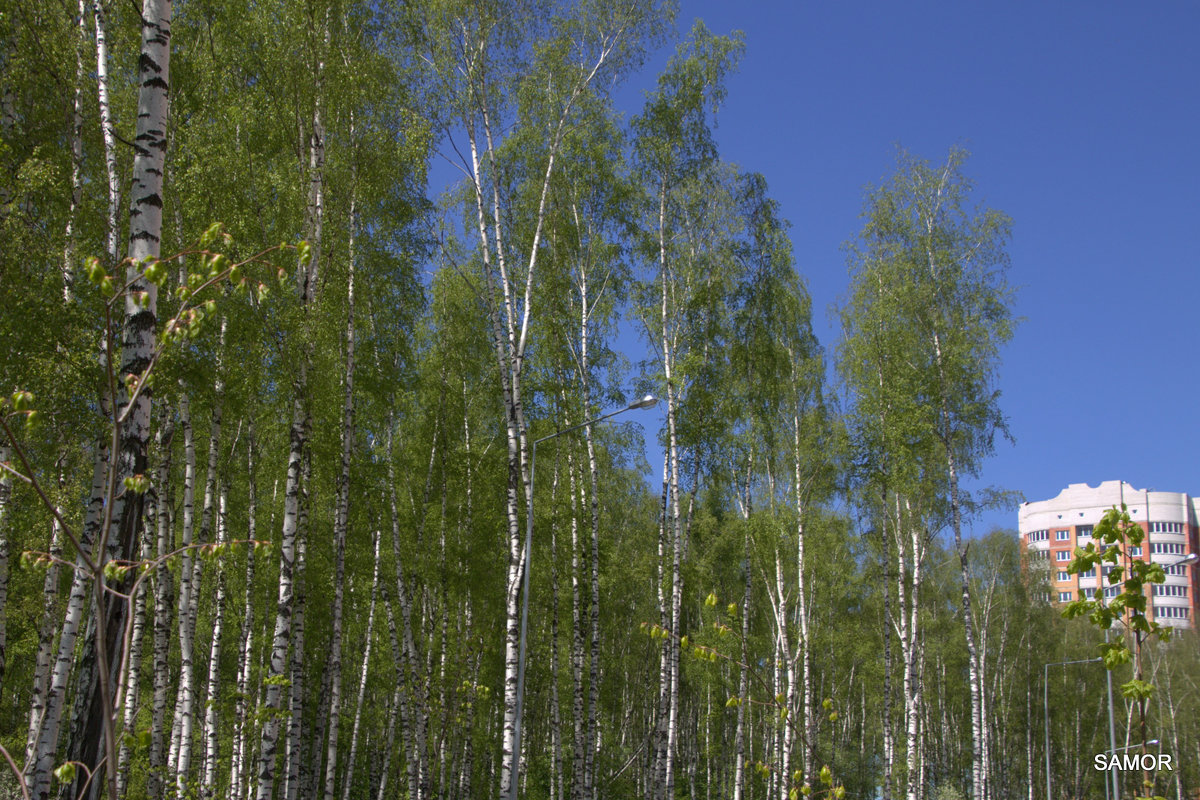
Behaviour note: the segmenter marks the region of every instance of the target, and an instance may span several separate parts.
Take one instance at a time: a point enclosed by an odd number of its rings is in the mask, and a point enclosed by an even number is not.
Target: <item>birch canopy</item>
[[[429,0],[399,3],[334,0],[0,3],[0,757],[0,797],[101,800],[476,800],[899,798],[1039,799],[1045,764],[1066,798],[1100,795],[1090,756],[1107,748],[1094,674],[1057,671],[1042,685],[1045,663],[1093,658],[1097,637],[1042,601],[1050,585],[1010,531],[973,531],[973,512],[1005,494],[985,491],[988,455],[1006,434],[1000,363],[1016,324],[1007,272],[1014,220],[979,204],[964,151],[901,156],[884,182],[866,192],[862,230],[852,235],[840,341],[818,341],[807,280],[825,265],[798,263],[790,238],[809,221],[789,220],[771,188],[804,178],[790,163],[760,175],[729,159],[717,124],[755,42],[694,20],[670,2]],[[1151,776],[1156,793],[1181,799],[1200,789],[1200,649],[1190,632],[1138,653],[1138,714],[1115,707],[1117,734],[1168,741],[1175,771]],[[529,583],[525,687],[518,694],[520,611],[525,577]],[[648,393],[664,400],[655,410],[606,419]]]

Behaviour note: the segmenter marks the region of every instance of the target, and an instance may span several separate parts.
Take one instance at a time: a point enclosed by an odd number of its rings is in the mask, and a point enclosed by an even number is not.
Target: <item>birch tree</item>
[[[144,277],[143,265],[158,257],[162,230],[162,181],[166,145],[172,0],[146,0],[142,10],[142,41],[139,65],[139,97],[129,214],[130,222],[125,283],[125,313],[119,369],[123,387],[113,410],[120,423],[107,492],[112,501],[105,514],[95,551],[101,558],[135,559],[143,520],[142,495],[131,492],[116,493],[117,482],[146,474],[150,429],[151,395],[148,387],[137,384],[147,372],[156,346],[157,285]],[[95,685],[82,688],[90,697],[84,729],[84,760],[94,772],[93,793],[102,785],[101,775],[107,775],[109,796],[116,797],[115,685],[122,657],[125,615],[130,613],[124,598],[106,593],[107,583],[102,569],[95,574],[93,592],[97,624],[95,641],[99,670]],[[98,752],[98,743],[103,742],[104,762]],[[81,773],[77,787],[82,790],[85,779]],[[114,766],[105,771],[104,763]]]
[[[699,226],[689,224],[687,201],[703,205],[706,187],[702,178],[715,160],[715,147],[708,119],[724,95],[724,80],[741,52],[740,40],[714,36],[698,21],[690,40],[681,46],[658,81],[658,90],[650,95],[642,115],[634,123],[635,151],[653,200],[648,212],[647,253],[653,253],[657,308],[650,303],[649,283],[645,298],[643,324],[653,346],[666,401],[665,460],[661,532],[669,554],[663,567],[661,616],[663,627],[674,634],[663,643],[659,675],[658,706],[654,743],[653,793],[659,800],[673,796],[679,717],[679,652],[676,637],[681,636],[682,576],[686,523],[681,505],[681,490],[688,478],[681,474],[679,419],[681,405],[688,401],[688,373],[680,368],[689,353],[702,364],[704,343],[687,326],[693,302],[703,305],[704,271],[709,265],[700,254],[711,256]],[[709,292],[707,300],[721,305],[720,289]]]
[[[953,149],[943,165],[935,168],[902,152],[894,179],[868,196],[865,228],[851,251],[854,286],[849,314],[860,342],[875,349],[875,377],[862,373],[849,346],[845,362],[861,395],[876,394],[872,413],[877,415],[886,473],[919,477],[923,485],[939,485],[937,496],[953,534],[960,567],[960,583],[972,703],[972,797],[982,800],[988,798],[988,744],[982,662],[977,645],[978,623],[972,607],[968,547],[963,536],[963,525],[976,505],[960,485],[961,476],[976,474],[982,458],[992,451],[995,434],[1006,430],[994,387],[1000,347],[1012,336],[1011,294],[1005,281],[1009,219],[999,212],[968,206],[971,184],[961,171],[966,154]],[[900,522],[908,517],[898,512],[892,517]],[[907,400],[896,392],[899,386],[908,394]],[[925,502],[920,506],[942,514]],[[917,451],[909,445],[924,442]]]
[[[424,12],[421,22],[431,47],[427,59],[438,71],[439,91],[449,108],[444,131],[462,144],[462,166],[469,188],[468,202],[480,268],[479,300],[488,317],[504,410],[508,480],[506,493],[507,559],[504,706],[501,742],[500,796],[511,797],[522,717],[518,689],[519,595],[529,554],[523,552],[520,524],[521,507],[529,502],[527,397],[524,392],[525,363],[531,338],[534,301],[549,195],[565,133],[575,124],[577,99],[592,85],[617,74],[639,57],[642,29],[659,14],[654,4],[624,6],[606,2],[588,2],[548,17],[532,2],[506,8],[491,4]],[[514,143],[506,143],[502,132],[515,113],[521,121],[517,136],[527,157],[534,161],[523,183],[507,183]],[[534,36],[544,32],[556,46],[534,50]],[[524,193],[529,203],[518,211],[511,199]],[[506,71],[519,64],[525,66],[520,78]]]

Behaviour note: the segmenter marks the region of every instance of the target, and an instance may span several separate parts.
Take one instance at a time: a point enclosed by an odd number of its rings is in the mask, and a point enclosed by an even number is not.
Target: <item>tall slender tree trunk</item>
[[[0,471],[0,690],[3,689],[7,660],[7,604],[9,573],[10,525],[12,490],[12,481],[6,471]],[[45,702],[39,695],[45,693],[38,690],[39,678],[42,671],[41,664],[41,647],[39,647],[38,666],[35,675],[35,684],[34,695],[31,707],[35,710]],[[0,463],[10,463],[12,455],[11,448],[6,441],[0,444]],[[57,565],[52,565],[52,569],[57,573]],[[48,672],[48,650],[47,652],[47,674]]]
[[[133,729],[139,702],[141,660],[147,612],[146,583],[138,586],[134,599],[133,628],[129,646],[128,664],[124,678],[125,689],[122,727],[126,732]],[[116,768],[117,789],[120,796],[124,796],[128,785],[132,736],[122,736]],[[157,499],[154,493],[147,491],[146,508],[147,527],[157,520]],[[142,537],[141,558],[146,562],[153,558],[154,545],[149,535]]]
[[[308,373],[311,368],[311,344],[306,341],[301,346],[293,386],[293,410],[289,436],[289,451],[280,546],[279,586],[265,695],[262,703],[268,717],[262,726],[254,800],[271,800],[275,787],[275,774],[283,704],[283,685],[289,647],[293,638],[294,594],[297,568],[303,565],[303,548],[298,546],[303,485],[303,467],[312,425],[306,406],[309,389]],[[324,214],[324,189],[325,133],[322,116],[324,55],[317,63],[317,101],[313,115],[309,154],[309,198],[307,228],[309,235],[309,259],[297,272],[297,291],[302,311],[302,335],[307,339],[308,316],[315,302],[321,257]],[[325,33],[328,38],[329,26],[326,20]]]
[[[244,616],[240,632],[233,737],[230,748],[231,759],[230,794],[234,800],[245,798],[248,775],[248,721],[249,693],[252,660],[251,653],[253,638],[254,610],[253,595],[257,546],[256,535],[257,500],[257,486],[255,474],[256,439],[254,419],[252,414],[248,420],[247,457],[247,485],[248,495],[247,538],[252,542],[247,551],[244,594],[242,605]]]
[[[132,183],[129,212],[130,220],[126,298],[119,375],[141,376],[149,366],[156,346],[157,286],[145,280],[138,265],[158,257],[162,225],[162,183],[166,144],[172,0],[145,0],[142,12],[142,42],[139,63],[139,95]],[[106,775],[110,797],[117,797],[115,769],[104,770],[103,763],[115,767],[117,755],[114,713],[114,689],[123,657],[128,605],[121,597],[104,592],[106,579],[101,569],[95,577],[97,680],[95,686],[80,684],[89,697],[83,735],[82,761],[98,771],[91,786],[92,798],[98,795]],[[123,388],[115,407],[117,420],[125,420],[115,429],[116,469],[110,471],[108,490],[111,501],[106,511],[96,551],[103,559],[108,555],[111,537],[115,556],[127,562],[135,557],[143,520],[143,496],[115,490],[122,478],[145,474],[150,431],[151,395],[149,387],[142,387],[135,399]],[[126,591],[133,578],[127,575],[118,588]],[[81,790],[86,779],[80,770],[75,786]],[[99,742],[103,742],[104,763],[99,755]]]
[[[413,744],[414,726],[411,717],[416,713],[410,709],[408,658],[402,649],[399,637],[390,593],[385,592],[384,597],[389,636],[392,648],[393,663],[396,673],[397,685],[395,698],[398,705],[401,727],[401,751],[409,797],[419,797],[418,782],[418,765],[413,753],[417,750]]]
[[[898,552],[902,560],[898,562],[899,605],[902,622],[898,635],[904,660],[903,690],[905,707],[906,747],[906,795],[909,800],[919,800],[922,785],[920,777],[922,769],[920,725],[922,711],[922,683],[920,677],[922,646],[920,619],[921,566],[924,555],[919,526],[913,518],[907,500],[902,512],[898,496],[896,502],[895,530],[898,537]]]
[[[405,713],[406,704],[401,700],[402,741],[413,755],[406,759],[409,794],[412,800],[425,800],[421,777],[426,774],[426,695],[424,687],[424,677],[420,672],[420,658],[415,645],[412,629],[412,609],[410,595],[405,575],[400,536],[400,521],[397,503],[393,439],[395,426],[394,411],[389,411],[386,445],[388,457],[387,468],[397,600],[400,604],[402,632],[394,648],[399,685],[408,687],[412,702],[410,713]],[[389,601],[389,626],[394,630],[391,614]]]
[[[895,750],[894,733],[892,726],[894,696],[892,684],[893,659],[892,650],[892,634],[893,618],[891,580],[891,536],[887,529],[886,517],[887,513],[887,492],[884,490],[881,517],[883,552],[883,645],[884,655],[882,732],[883,746],[883,771],[881,800],[891,800],[894,781]]]
[[[664,528],[669,541],[671,563],[669,612],[667,629],[670,633],[663,645],[663,667],[660,672],[659,692],[663,710],[659,725],[655,796],[661,800],[673,797],[675,774],[675,759],[678,735],[679,695],[679,655],[678,642],[682,596],[682,576],[683,536],[679,494],[680,486],[678,443],[676,429],[678,398],[674,380],[674,363],[675,353],[670,329],[671,317],[669,310],[669,277],[666,240],[666,205],[667,187],[665,180],[660,184],[658,238],[661,286],[661,350],[665,381],[667,413],[667,472],[664,515]]]
[[[549,727],[550,743],[549,750],[550,766],[548,800],[563,800],[564,784],[562,717],[558,686],[559,682],[559,613],[558,526],[558,515],[554,514],[549,527],[550,539],[550,583],[551,587],[549,689]],[[574,492],[574,468],[569,450],[567,469],[569,478],[568,499],[573,527],[577,522],[577,510]],[[561,460],[556,452],[551,484],[550,507],[555,509],[558,490],[561,479]],[[566,407],[566,393],[562,391],[559,398]]]
[[[585,719],[584,644],[584,610],[582,606],[580,579],[581,566],[578,524],[578,503],[581,487],[577,487],[573,456],[568,449],[568,468],[572,515],[571,520],[571,580],[572,602],[572,644],[571,648],[573,743],[572,780],[571,800],[584,800],[587,791],[586,778],[587,752],[590,747]],[[570,427],[570,421],[566,420],[563,427]],[[584,414],[590,413],[585,405]]]
[[[169,779],[175,783],[176,794],[182,795],[187,770],[180,770],[181,752],[190,747],[194,686],[194,631],[189,624],[193,593],[199,588],[193,584],[194,566],[198,556],[192,547],[195,530],[195,501],[196,460],[193,429],[190,411],[190,399],[187,394],[182,394],[179,401],[180,424],[184,434],[184,473],[180,584],[177,618],[180,646],[180,671],[167,765]]]
[[[205,747],[201,783],[201,797],[205,800],[211,800],[216,794],[218,750],[219,744],[219,716],[220,666],[226,595],[226,585],[224,565],[224,554],[219,550],[228,542],[227,523],[227,503],[228,487],[223,483],[218,492],[216,534],[218,551],[216,561],[216,594],[206,695],[204,727]]]
[[[964,544],[962,534],[962,512],[956,459],[949,431],[950,421],[943,397],[943,436],[950,494],[951,521],[960,568],[960,588],[963,606],[963,617],[968,659],[968,678],[970,687],[972,732],[972,800],[988,800],[988,786],[989,780],[981,655],[976,645],[976,620],[972,605],[968,556],[969,545]],[[941,361],[941,349],[935,333],[935,344],[939,366]]]
[[[32,799],[43,800],[49,797],[51,776],[57,757],[62,715],[65,705],[66,693],[74,662],[76,640],[92,584],[92,578],[85,562],[85,556],[92,554],[100,526],[109,466],[109,447],[105,441],[97,442],[91,491],[80,543],[85,552],[76,554],[71,587],[59,636],[58,648],[43,707],[33,706],[31,710],[25,761],[25,777]],[[110,407],[102,393],[101,402],[106,410]]]
[[[151,734],[148,761],[147,792],[150,800],[162,800],[165,786],[164,741],[164,725],[169,684],[170,614],[173,579],[165,557],[172,550],[171,537],[172,502],[170,488],[171,458],[174,428],[172,416],[164,404],[160,417],[159,429],[156,433],[156,444],[160,454],[157,474],[154,484],[156,495],[156,555],[159,561],[155,568],[154,591],[154,659]]]
[[[748,649],[749,622],[752,585],[750,567],[751,544],[748,524],[744,536],[744,560],[742,618],[742,650],[740,654],[741,665],[739,671],[737,718],[734,737],[734,770],[732,794],[734,800],[742,800],[745,793],[745,765],[748,737],[746,727],[747,722],[746,713],[749,706],[749,665],[750,655]],[[743,507],[744,523],[748,518],[749,507]]]
[[[62,267],[63,288],[62,293],[64,302],[69,303],[73,300],[76,253],[76,227],[78,212],[82,199],[83,129],[84,121],[83,110],[84,78],[84,55],[88,41],[87,10],[87,0],[79,0],[76,21],[78,36],[76,44],[76,65],[72,121],[71,150],[72,158],[71,193],[64,238],[65,242]],[[3,618],[3,609],[0,603],[0,622]],[[4,666],[0,662],[0,676]],[[0,647],[0,658],[4,654]]]
[[[801,711],[803,738],[802,770],[805,776],[811,776],[815,767],[815,747],[816,725],[814,706],[810,625],[806,577],[805,528],[805,508],[801,470],[800,421],[799,414],[797,410],[793,414],[793,436],[794,494],[797,545],[796,550],[797,587],[796,613],[798,628],[798,658],[801,675]],[[799,391],[793,366],[792,380],[796,395],[795,402],[799,407]]]
[[[374,537],[374,564],[371,596],[369,604],[367,623],[357,698],[355,704],[355,713],[351,730],[351,737],[343,781],[342,800],[349,800],[353,781],[357,747],[364,700],[367,688],[372,639],[377,597],[380,585],[380,567],[381,563],[380,552],[380,531],[376,529]]]
[[[104,152],[108,193],[108,208],[106,248],[112,267],[118,261],[120,227],[119,218],[120,196],[120,185],[117,169],[115,133],[109,97],[107,27],[102,0],[92,0],[96,32],[96,42],[98,98],[101,127],[104,144]],[[146,4],[145,12],[150,6]]]
[[[51,660],[53,653],[55,616],[58,611],[59,565],[55,559],[62,557],[61,528],[56,518],[53,522],[50,549],[51,561],[47,568],[43,583],[43,609],[39,623],[38,646],[35,662],[33,689],[30,704],[34,714],[40,714],[46,703],[46,694],[49,687]],[[3,551],[1,560],[5,583],[0,588],[0,620],[3,620],[7,591],[8,548],[6,516],[9,512],[11,482],[5,472],[0,481],[0,547]],[[11,456],[9,447],[0,448],[0,460],[7,461]],[[31,727],[26,742],[27,755],[32,745],[32,737],[36,731]]]
[[[589,610],[590,649],[588,655],[589,674],[583,797],[587,800],[596,800],[596,774],[599,749],[599,732],[600,636],[599,549],[600,528],[599,511],[599,470],[596,457],[592,425],[583,428],[590,480],[590,509],[591,551],[589,560],[591,599]],[[590,416],[592,403],[588,346],[591,309],[588,298],[587,269],[581,269],[580,278],[581,314],[581,343],[580,348],[581,380],[584,413]]]
[[[284,755],[284,780],[283,795],[286,800],[296,800],[300,796],[304,781],[309,777],[308,765],[304,763],[303,753],[305,726],[306,690],[305,654],[308,581],[306,555],[308,527],[308,492],[306,487],[302,492],[296,542],[295,608],[291,641],[292,649],[289,665],[288,727]],[[302,486],[308,487],[311,473],[311,454],[306,451],[302,465]]]
[[[335,566],[331,650],[327,668],[330,674],[328,746],[326,751],[323,800],[333,800],[337,767],[337,750],[340,723],[342,672],[342,620],[345,586],[345,553],[350,500],[351,456],[354,440],[354,402],[353,389],[355,365],[355,248],[357,191],[352,185],[350,203],[350,222],[347,295],[346,351],[345,370],[343,378],[343,408],[341,465],[334,525]],[[354,135],[353,119],[350,128],[351,140]]]
[[[217,733],[217,692],[220,687],[221,652],[221,634],[224,621],[224,602],[226,598],[223,559],[219,556],[216,560],[216,606],[212,620],[212,640],[209,655],[209,673],[205,696],[208,700],[204,709],[204,755],[200,776],[200,797],[210,800],[214,794],[216,785]],[[221,427],[224,401],[223,354],[227,320],[222,316],[220,334],[217,339],[217,354],[212,409],[212,423],[209,441],[209,469],[204,488],[204,508],[200,516],[200,539],[207,540],[216,501],[216,544],[221,547],[226,539],[224,508],[227,498],[217,479],[217,458],[221,440]],[[198,608],[199,583],[192,587],[192,604]],[[193,639],[196,634],[196,616],[190,611],[190,625]],[[187,770],[182,755],[185,751],[180,748],[180,774],[186,774]]]

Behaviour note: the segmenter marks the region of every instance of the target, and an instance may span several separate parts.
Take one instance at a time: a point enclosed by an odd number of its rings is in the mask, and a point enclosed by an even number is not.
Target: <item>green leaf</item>
[[[1155,688],[1153,684],[1137,679],[1133,679],[1120,686],[1121,690],[1124,697],[1133,700],[1143,700],[1151,698],[1154,694]]]
[[[223,224],[220,222],[214,222],[203,233],[200,238],[200,247],[207,248],[211,246],[221,234],[223,229]]]

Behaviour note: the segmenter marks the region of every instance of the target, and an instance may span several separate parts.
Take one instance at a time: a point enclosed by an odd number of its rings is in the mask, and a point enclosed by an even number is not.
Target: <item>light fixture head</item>
[[[1173,566],[1179,566],[1192,565],[1200,561],[1200,554],[1192,552],[1184,556],[1179,560],[1170,565]]]
[[[658,402],[658,398],[652,394],[646,394],[643,398],[632,403],[627,407],[630,409],[647,409],[656,406]]]

